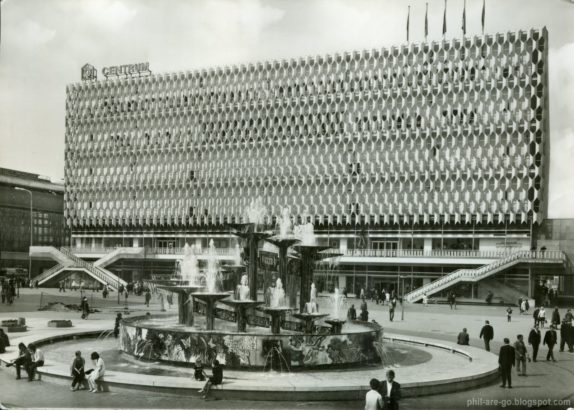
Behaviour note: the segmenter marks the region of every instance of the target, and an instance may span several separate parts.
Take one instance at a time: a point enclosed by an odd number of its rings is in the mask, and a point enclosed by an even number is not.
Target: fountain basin
[[[246,333],[236,332],[234,323],[218,320],[216,330],[207,331],[200,322],[204,317],[198,317],[195,326],[178,325],[176,317],[152,317],[125,318],[121,324],[120,341],[120,348],[125,353],[143,360],[157,361],[190,367],[198,357],[207,363],[216,358],[228,369],[243,370],[265,369],[267,357],[272,350],[278,348],[292,370],[320,368],[344,368],[362,366],[370,366],[381,362],[381,355],[383,331],[381,327],[371,323],[359,324],[347,324],[345,332],[340,335],[320,334],[311,334],[283,329],[282,334],[273,334],[269,328],[254,326],[248,328]]]
[[[322,318],[329,316],[328,314],[314,313],[297,313],[292,316],[303,321],[304,322],[305,330],[306,333],[313,333],[314,331],[314,322]]]

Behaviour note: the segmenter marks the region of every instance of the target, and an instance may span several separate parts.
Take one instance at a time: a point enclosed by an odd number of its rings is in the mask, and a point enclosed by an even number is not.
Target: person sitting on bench
[[[33,380],[36,369],[44,365],[44,353],[38,348],[35,345],[31,344],[28,347],[30,351],[31,355],[31,362],[29,366],[28,372],[28,376],[29,382]]]
[[[30,352],[24,343],[19,343],[18,348],[19,346],[19,354],[18,358],[7,364],[6,363],[6,367],[16,366],[16,375],[17,373],[16,379],[21,379],[21,368],[24,367],[28,373],[29,366],[32,360]]]
[[[87,371],[86,374],[88,374],[88,381],[90,392],[94,393],[98,393],[98,387],[97,382],[102,379],[105,373],[105,365],[103,360],[96,351],[91,354],[91,358],[94,363],[95,368]]]
[[[203,388],[204,389],[199,390],[200,393],[203,393],[203,399],[207,398],[212,385],[218,385],[222,383],[223,375],[223,371],[218,360],[214,360],[212,367],[212,376],[208,378],[208,380]]]

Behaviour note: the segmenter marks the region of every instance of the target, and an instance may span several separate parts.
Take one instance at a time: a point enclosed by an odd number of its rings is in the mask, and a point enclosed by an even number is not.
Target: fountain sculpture
[[[342,328],[345,321],[340,319],[342,310],[344,314],[344,309],[342,309],[346,301],[344,295],[341,294],[338,288],[335,287],[334,294],[330,296],[330,300],[333,308],[331,316],[329,319],[325,320],[325,322],[331,325],[331,334],[341,334]]]
[[[253,301],[250,297],[250,289],[248,283],[248,275],[243,275],[240,282],[237,286],[234,295],[234,299],[226,299],[222,300],[222,303],[233,307],[236,313],[237,331],[245,333],[247,325],[247,311],[264,303],[261,301]]]
[[[216,256],[216,252],[213,240],[210,240],[208,257],[207,262],[207,268],[202,276],[205,283],[204,291],[193,292],[192,297],[203,301],[206,305],[206,330],[214,330],[214,325],[215,313],[214,308],[217,301],[228,297],[229,293],[219,291],[221,281],[221,277],[218,266],[218,262]]]
[[[279,277],[286,286],[289,299],[289,306],[294,308],[296,306],[297,288],[297,278],[292,275],[288,275],[288,258],[287,254],[288,248],[301,241],[292,234],[292,224],[288,208],[284,208],[278,221],[279,229],[279,234],[266,239],[265,240],[278,248],[279,258]]]
[[[314,283],[312,282],[310,292],[310,300],[305,305],[305,310],[306,311],[294,314],[293,316],[303,321],[304,325],[305,333],[314,333],[315,321],[327,316],[329,314],[323,314],[319,313],[318,305],[317,300],[317,291]]]
[[[180,324],[191,326],[194,324],[193,305],[191,298],[191,294],[202,288],[198,283],[199,273],[197,256],[195,254],[195,247],[191,247],[187,244],[184,245],[184,258],[179,262],[181,281],[177,281],[169,280],[167,285],[160,281],[156,281],[156,285],[158,289],[176,293],[178,296],[178,315]]]
[[[280,334],[280,331],[282,323],[283,322],[285,313],[294,309],[288,306],[287,307],[285,291],[282,284],[281,278],[276,279],[276,285],[271,295],[270,302],[269,306],[263,307],[262,310],[271,317],[271,332],[274,334]]]

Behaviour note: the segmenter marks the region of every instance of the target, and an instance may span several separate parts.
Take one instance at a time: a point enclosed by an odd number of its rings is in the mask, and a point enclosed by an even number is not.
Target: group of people
[[[394,299],[395,301],[397,297],[395,291],[393,290],[389,292],[385,288],[379,289],[372,287],[371,289],[367,289],[361,288],[357,296],[360,300],[368,299],[373,302],[374,302],[378,305],[379,304],[385,305],[385,303],[390,304]]]
[[[105,374],[105,365],[104,361],[97,352],[93,352],[90,357],[93,363],[93,368],[86,371],[85,368],[85,361],[81,354],[81,351],[76,351],[74,360],[73,361],[70,370],[72,378],[72,383],[70,389],[72,391],[80,390],[84,387],[86,380],[86,374],[87,376],[87,382],[90,393],[98,393],[98,382],[102,379]]]
[[[194,364],[194,379],[197,381],[203,381],[207,380],[203,388],[199,390],[199,393],[203,394],[203,398],[205,399],[209,393],[210,390],[213,385],[218,385],[222,384],[223,378],[223,370],[221,365],[218,360],[213,360],[212,365],[212,376],[208,376],[205,372],[204,367],[202,361],[198,357]]]
[[[367,393],[365,399],[365,410],[378,410],[382,409],[389,410],[398,410],[399,406],[399,401],[401,398],[400,384],[395,381],[395,373],[392,369],[386,372],[386,380],[380,382],[378,379],[374,378],[370,380],[370,389]]]
[[[554,349],[559,342],[557,329],[560,325],[560,349],[562,353],[567,345],[568,351],[574,353],[574,328],[573,324],[574,316],[569,308],[561,321],[559,309],[554,310],[550,327],[545,333],[543,338],[540,328],[545,321],[544,317],[538,313],[545,308],[541,307],[535,310],[534,319],[534,325],[525,341],[524,335],[518,334],[512,346],[508,338],[504,338],[504,344],[499,351],[499,365],[502,382],[501,387],[512,388],[511,375],[512,367],[516,367],[519,376],[526,376],[526,363],[530,361],[536,362],[541,344],[548,347],[546,360],[555,362]],[[487,319],[479,334],[479,338],[483,339],[485,350],[490,352],[490,343],[494,338],[494,328]],[[465,327],[457,336],[457,344],[464,345],[469,345],[470,337]],[[529,355],[527,344],[531,346],[533,356]]]
[[[19,283],[14,277],[9,279],[2,279],[0,283],[0,287],[1,303],[6,303],[9,305],[13,304],[15,298],[18,292]]]
[[[14,366],[16,369],[16,379],[21,379],[21,373],[22,367],[27,373],[29,382],[33,381],[37,368],[44,365],[44,356],[43,351],[39,349],[36,345],[30,343],[27,347],[24,343],[19,343],[18,348],[19,350],[18,357],[12,361],[6,364],[6,367],[10,367]],[[6,339],[7,346],[10,346],[6,335]]]

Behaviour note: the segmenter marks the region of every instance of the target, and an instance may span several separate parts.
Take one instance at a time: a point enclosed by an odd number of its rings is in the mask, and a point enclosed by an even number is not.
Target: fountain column
[[[251,297],[253,301],[257,301],[258,297],[257,291],[258,289],[257,285],[258,255],[258,238],[254,235],[250,235],[248,238],[249,255],[248,274],[248,280],[250,292]]]

